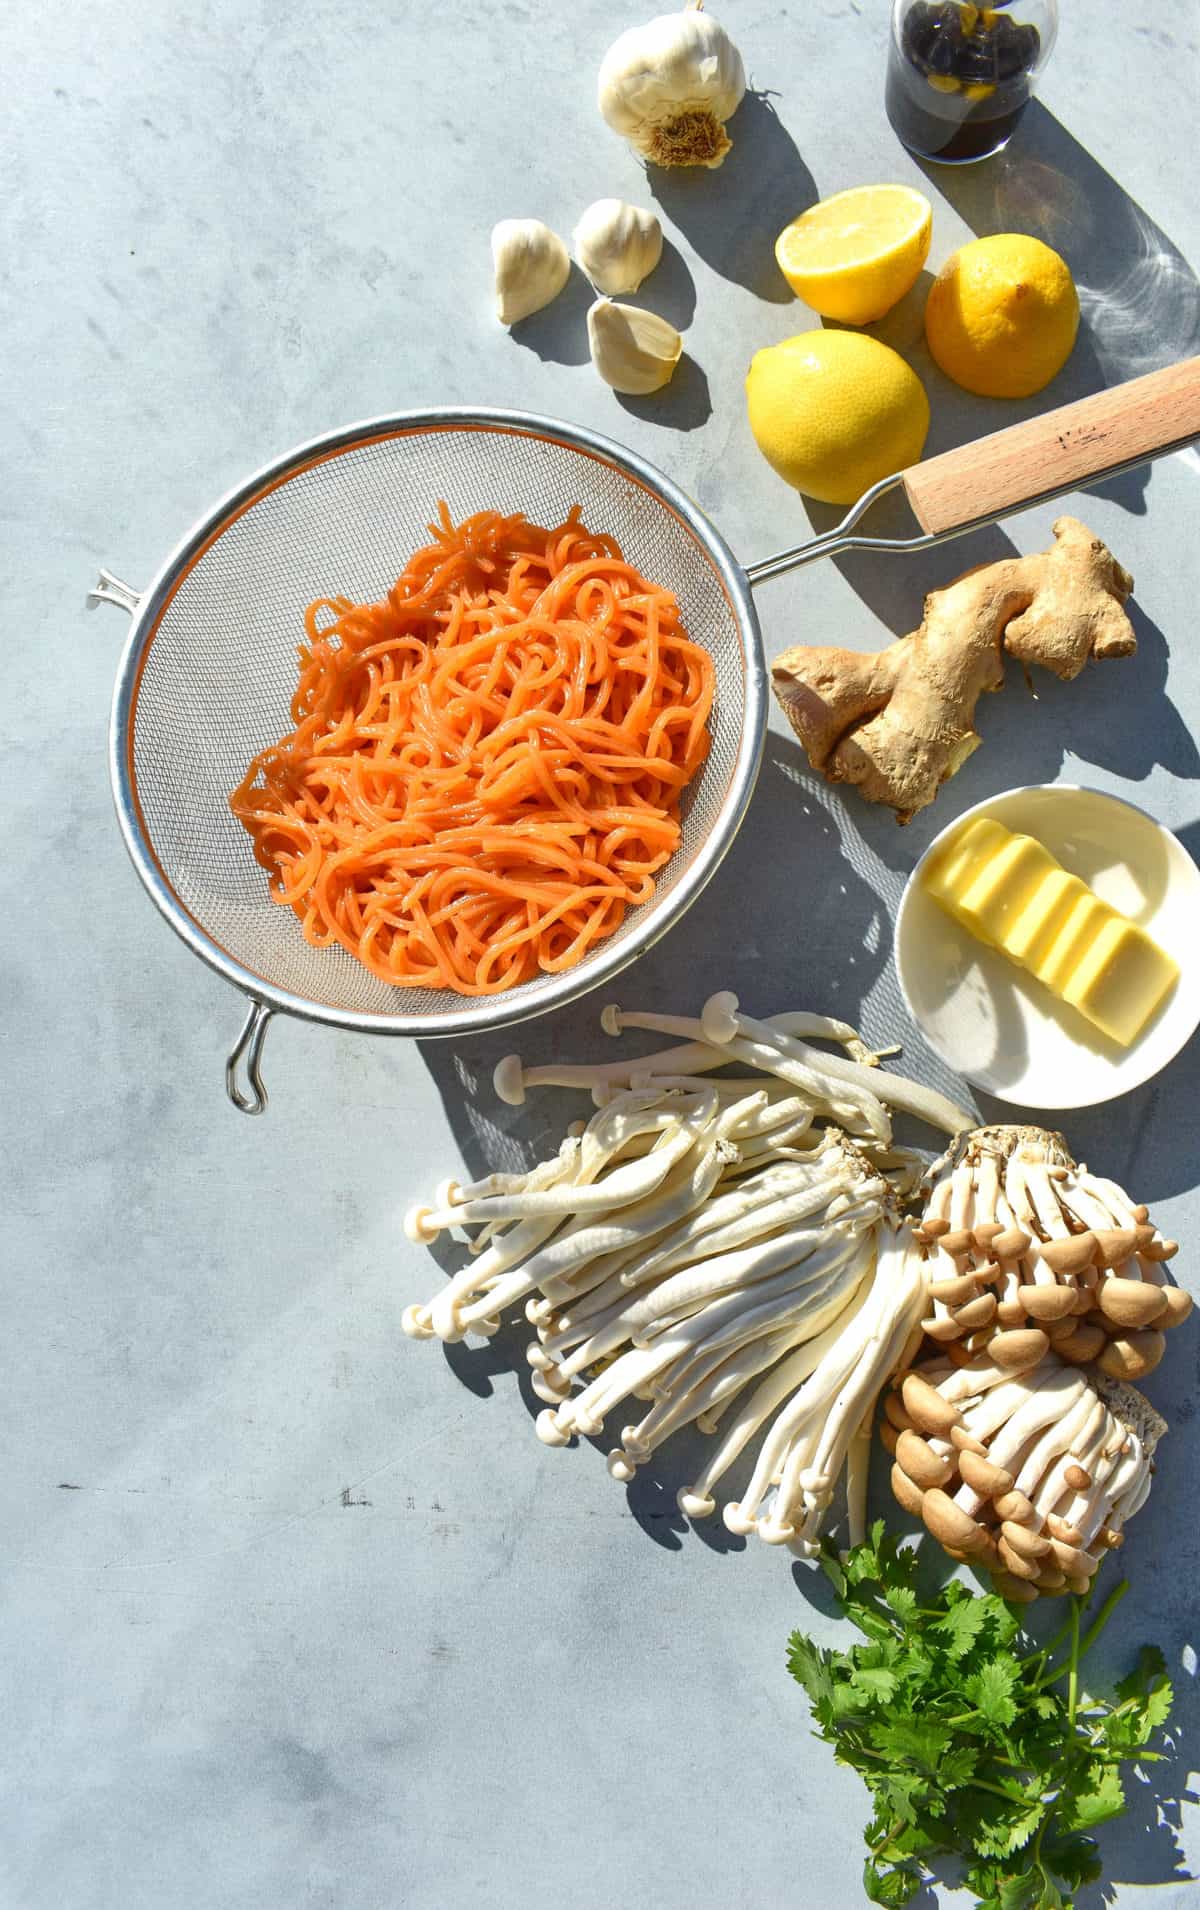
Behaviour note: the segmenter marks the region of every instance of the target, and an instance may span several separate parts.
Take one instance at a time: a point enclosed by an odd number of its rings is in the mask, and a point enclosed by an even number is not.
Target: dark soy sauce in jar
[[[988,156],[1005,146],[1032,94],[1034,73],[1042,54],[1042,40],[1036,26],[1013,19],[1007,11],[962,4],[957,0],[915,0],[915,4],[898,9],[890,46],[886,86],[886,108],[891,125],[905,146],[920,156],[946,163],[965,163]]]

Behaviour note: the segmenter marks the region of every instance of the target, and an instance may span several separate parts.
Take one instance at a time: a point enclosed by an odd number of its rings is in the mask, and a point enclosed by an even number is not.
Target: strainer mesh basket
[[[380,421],[296,452],[225,500],[175,554],[141,603],[118,685],[113,734],[116,793],[129,846],[160,907],[197,951],[250,993],[293,1012],[381,1032],[450,1032],[536,1014],[612,973],[662,932],[696,893],[732,839],[754,781],[764,725],[764,676],[756,624],[744,577],[707,521],[657,473],[591,434],[543,421],[472,412]],[[655,896],[577,968],[477,1002],[446,992],[389,987],[340,949],[309,946],[292,911],[269,901],[267,879],[227,801],[252,756],[287,730],[305,606],[327,593],[366,601],[384,596],[410,553],[423,542],[440,498],[456,519],[479,509],[522,510],[535,521],[554,525],[578,504],[588,527],[615,535],[630,562],[677,594],[689,633],[712,653],[717,674],[709,760],[685,797],[682,845],[660,876]]]

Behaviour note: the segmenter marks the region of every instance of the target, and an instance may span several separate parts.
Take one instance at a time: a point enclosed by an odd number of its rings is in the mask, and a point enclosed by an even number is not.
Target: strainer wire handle
[[[268,1026],[275,1011],[260,999],[252,999],[238,1038],[227,1059],[225,1072],[226,1094],[237,1109],[247,1115],[258,1115],[264,1112],[268,1104],[268,1096],[261,1072],[262,1050]],[[245,1093],[239,1083],[238,1071],[244,1056],[249,1093]]]

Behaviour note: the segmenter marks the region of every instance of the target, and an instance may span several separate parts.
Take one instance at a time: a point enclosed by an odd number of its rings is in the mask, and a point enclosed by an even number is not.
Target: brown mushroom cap
[[[1051,1539],[1050,1544],[1055,1560],[1068,1576],[1090,1577],[1097,1570],[1100,1561],[1085,1550],[1068,1544],[1058,1539]]]
[[[993,1584],[996,1591],[1008,1602],[1025,1604],[1035,1601],[1039,1594],[1036,1585],[1021,1579],[1007,1572],[994,1572],[993,1577]]]
[[[932,1535],[942,1543],[956,1546],[965,1551],[977,1552],[981,1543],[981,1529],[975,1519],[961,1508],[942,1490],[936,1488],[925,1492],[920,1514]]]
[[[1005,1329],[1024,1326],[1028,1316],[1020,1299],[1015,1296],[999,1301],[996,1317],[997,1324]]]
[[[1055,1537],[1070,1545],[1082,1545],[1083,1541],[1081,1533],[1064,1519],[1054,1514],[1048,1514],[1044,1522],[1044,1529],[1051,1537]]]
[[[986,1456],[987,1448],[984,1443],[969,1432],[965,1426],[959,1425],[951,1429],[950,1436],[951,1441],[961,1454],[968,1453]]]
[[[970,1230],[963,1228],[949,1228],[938,1237],[938,1245],[941,1250],[957,1258],[969,1252],[972,1245],[972,1236]]]
[[[917,1517],[921,1516],[923,1497],[921,1490],[904,1473],[898,1463],[893,1465],[891,1471],[891,1483],[893,1494],[904,1510]]]
[[[1130,1258],[1137,1246],[1138,1232],[1136,1228],[1117,1227],[1094,1230],[1094,1237],[1097,1244],[1096,1261],[1105,1268],[1118,1267]]]
[[[939,1343],[955,1340],[961,1337],[963,1330],[958,1325],[953,1315],[948,1314],[942,1317],[931,1315],[921,1321],[922,1330],[932,1340]]]
[[[879,1439],[891,1456],[895,1455],[900,1434],[895,1426],[884,1417],[879,1423]]]
[[[1004,1521],[1001,1526],[1001,1533],[1005,1541],[1025,1559],[1042,1559],[1051,1552],[1051,1541],[1026,1525],[1011,1521]]]
[[[973,1491],[987,1498],[1005,1495],[1012,1492],[1014,1485],[1013,1474],[971,1449],[960,1449],[958,1457],[958,1469],[963,1482]]]
[[[1193,1308],[1193,1300],[1191,1294],[1178,1286],[1164,1286],[1158,1290],[1164,1295],[1164,1309],[1158,1324],[1164,1328],[1170,1328],[1181,1323],[1188,1318]]]
[[[1032,1580],[1036,1579],[1041,1569],[1039,1564],[1021,1554],[1002,1536],[999,1541],[999,1549],[1000,1557],[1006,1570],[1019,1579]]]
[[[1031,1243],[1031,1237],[1018,1226],[1000,1231],[991,1241],[990,1252],[999,1260],[1018,1259],[1025,1254]]]
[[[1060,1323],[1074,1312],[1078,1290],[1070,1286],[1057,1284],[1031,1284],[1020,1285],[1016,1296],[1027,1316],[1041,1323]]]
[[[909,1430],[899,1434],[896,1447],[896,1460],[906,1474],[923,1492],[945,1484],[955,1469],[952,1461],[935,1453],[919,1433]]]
[[[1090,1489],[1092,1482],[1092,1477],[1083,1467],[1076,1463],[1066,1467],[1063,1475],[1065,1484],[1075,1491],[1084,1491]]]
[[[910,1428],[913,1422],[897,1392],[889,1391],[884,1400],[884,1412],[887,1419],[898,1432]]]
[[[977,1279],[973,1271],[952,1276],[934,1279],[929,1283],[928,1292],[932,1299],[952,1307],[975,1297],[978,1291]]]
[[[1071,1364],[1085,1364],[1096,1358],[1105,1346],[1107,1336],[1102,1326],[1090,1321],[1081,1321],[1073,1335],[1056,1344],[1056,1352]]]
[[[917,1373],[911,1371],[902,1381],[901,1394],[905,1406],[915,1426],[921,1430],[936,1436],[946,1437],[961,1420],[961,1415],[957,1407],[943,1398],[940,1393]]]
[[[1139,1379],[1155,1369],[1161,1360],[1165,1347],[1165,1335],[1161,1332],[1152,1328],[1139,1331],[1131,1331],[1110,1340],[1099,1357],[1098,1363],[1102,1370],[1115,1378],[1127,1380]]]
[[[1098,1289],[1098,1305],[1107,1318],[1123,1328],[1141,1328],[1149,1325],[1165,1311],[1167,1306],[1167,1289],[1139,1280],[1109,1276]]]
[[[959,1327],[969,1332],[977,1331],[991,1322],[997,1311],[997,1302],[995,1294],[988,1292],[969,1300],[955,1309],[954,1317]]]
[[[1004,1235],[1006,1230],[1001,1222],[994,1220],[980,1223],[972,1228],[972,1234],[975,1245],[981,1251],[986,1253],[993,1248],[996,1240]]]
[[[1066,1589],[1066,1575],[1056,1567],[1043,1567],[1035,1582],[1040,1592],[1053,1593]]]
[[[1050,1347],[1046,1333],[1038,1328],[999,1332],[989,1343],[989,1354],[996,1364],[1012,1371],[1019,1371],[1037,1364]]]
[[[1023,1524],[1036,1522],[1037,1516],[1034,1506],[1025,1494],[1015,1489],[1009,1493],[1000,1495],[994,1500],[994,1510],[1003,1520]]]
[[[1076,1235],[1070,1235],[1042,1242],[1038,1249],[1041,1260],[1057,1274],[1080,1274],[1094,1260],[1096,1253],[1096,1236],[1090,1229]]]

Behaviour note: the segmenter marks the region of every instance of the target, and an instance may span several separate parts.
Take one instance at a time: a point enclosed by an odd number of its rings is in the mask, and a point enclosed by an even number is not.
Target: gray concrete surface
[[[4,20],[2,510],[6,616],[3,903],[4,997],[3,1659],[0,1899],[6,1910],[548,1909],[773,1910],[858,1903],[863,1793],[816,1742],[781,1660],[791,1626],[834,1632],[819,1580],[777,1553],[682,1530],[672,1500],[686,1455],[621,1491],[596,1453],[539,1446],[509,1350],[441,1352],[401,1340],[400,1308],[432,1290],[436,1267],[400,1235],[404,1205],[447,1172],[543,1144],[575,1111],[565,1096],[498,1111],[488,1085],[499,1041],[417,1049],[284,1023],[269,1042],[270,1114],[250,1123],[225,1105],[219,1077],[240,1005],[162,926],[124,858],[107,793],[104,728],[123,620],[81,608],[99,562],[141,584],[201,508],[244,473],[293,441],[350,418],[440,399],[528,406],[599,426],[663,465],[711,511],[748,562],[806,534],[807,512],[758,459],[745,427],[740,380],[753,348],[806,327],[770,262],[775,230],[814,194],[881,177],[924,182],[936,205],[933,265],[970,233],[1022,226],[1062,246],[1081,281],[1087,328],[1048,399],[1005,409],[965,398],[928,366],[915,295],[881,327],[928,379],[935,448],[1197,349],[1196,10],[1065,6],[1061,39],[1038,106],[1005,158],[969,172],[920,171],[895,144],[881,110],[884,4],[726,5],[756,88],[722,175],[650,182],[596,116],[592,77],[609,39],[639,11],[466,0],[435,7],[322,0],[100,1],[9,10]],[[907,869],[953,808],[1020,780],[1080,779],[1132,795],[1196,846],[1200,838],[1199,457],[1187,452],[1076,504],[1137,576],[1138,660],[1026,698],[1018,680],[983,712],[985,745],[932,816],[907,831],[815,785],[778,722],[741,842],[694,915],[626,979],[626,1001],[683,1005],[728,982],[753,1006],[817,1005],[904,1040],[908,1065],[938,1078],[897,1001],[888,927]],[[688,362],[662,401],[618,400],[592,377],[576,291],[512,339],[489,319],[487,232],[497,217],[537,213],[565,230],[596,195],[655,201],[670,247],[646,298],[687,327]],[[1124,1557],[1136,1583],[1111,1640],[1114,1664],[1144,1637],[1160,1642],[1180,1677],[1184,1746],[1165,1783],[1185,1789],[1200,1714],[1193,1677],[1200,1530],[1194,1414],[1197,1333],[1184,1331],[1150,1388],[1176,1429]],[[871,646],[913,625],[922,594],[969,560],[1042,543],[1052,509],[922,558],[827,565],[762,592],[769,648],[807,636]],[[1180,1277],[1197,1284],[1196,1044],[1153,1085],[1067,1124],[1078,1152],[1129,1185],[1185,1243]],[[1106,1841],[1121,1906],[1184,1906],[1200,1839],[1143,1804]],[[528,1054],[585,1053],[599,1042],[588,1003],[524,1034]]]

